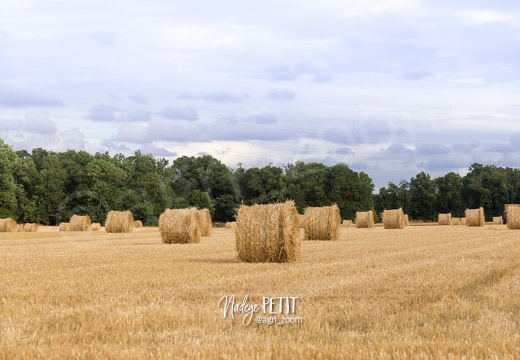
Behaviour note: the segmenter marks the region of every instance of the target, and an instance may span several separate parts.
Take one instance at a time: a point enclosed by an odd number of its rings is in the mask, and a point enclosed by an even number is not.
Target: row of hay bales
[[[438,221],[438,225],[461,225],[481,227],[485,225],[485,219],[484,208],[481,207],[477,209],[465,209],[465,218],[452,218],[450,214],[439,214]],[[505,210],[507,213],[507,229],[520,229],[520,204],[505,204]],[[503,219],[500,215],[499,217],[493,217],[493,225],[503,225]]]
[[[0,232],[37,232],[38,230],[38,225],[34,223],[18,224],[17,223],[14,219],[10,218],[6,218],[4,219],[0,219]]]
[[[143,226],[141,221],[134,221],[132,213],[129,211],[111,211],[107,214],[107,218],[105,224],[105,231],[109,233],[127,233],[132,232],[134,228],[139,228]],[[102,227],[100,223],[92,223],[89,215],[73,215],[69,222],[63,222],[59,224],[59,232],[80,231],[100,231]]]
[[[403,212],[402,207],[397,209],[389,210],[384,210],[382,214],[382,219],[383,225],[385,229],[402,229],[409,225],[409,220],[408,215]],[[356,219],[355,223],[357,228],[374,228],[374,215],[373,211],[368,211],[364,212],[356,212]]]

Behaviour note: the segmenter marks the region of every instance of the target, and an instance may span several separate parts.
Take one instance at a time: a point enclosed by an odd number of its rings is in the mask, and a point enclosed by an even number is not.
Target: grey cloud
[[[446,154],[450,153],[450,149],[445,145],[441,144],[437,144],[419,143],[421,144],[416,144],[416,148],[415,152],[420,155],[433,155]]]
[[[51,135],[57,133],[57,126],[55,122],[47,118],[47,114],[43,111],[39,110],[32,110],[27,112],[24,119],[10,120],[4,122],[3,127],[5,131],[20,131],[34,134]]]
[[[309,62],[303,62],[298,64],[287,64],[281,63],[272,65],[267,68],[268,76],[271,81],[292,81],[300,78],[316,82],[329,82],[333,80],[329,74],[322,69]]]
[[[138,104],[146,104],[147,102],[146,98],[143,95],[139,94],[131,94],[128,98]]]
[[[89,38],[99,44],[106,46],[114,46],[115,44],[115,36],[113,32],[109,31],[96,31],[89,34]]]
[[[122,144],[121,145],[115,144],[115,142],[109,139],[104,139],[101,144],[101,145],[113,150],[121,152],[124,151],[129,151],[129,149],[126,145]]]
[[[334,153],[336,154],[343,155],[347,155],[354,154],[354,152],[349,148],[337,148]]]
[[[198,114],[192,107],[188,106],[182,107],[184,108],[170,106],[164,109],[160,114],[163,117],[168,119],[179,120],[194,121],[198,120]]]
[[[12,143],[14,148],[19,149],[32,149],[41,147],[47,150],[61,152],[69,150],[75,150],[79,151],[85,149],[84,134],[78,129],[70,129],[54,135],[40,135],[32,136],[20,141],[13,141]]]
[[[205,95],[201,98],[207,101],[216,102],[231,102],[235,103],[240,102],[243,100],[239,97],[226,92],[213,92]]]
[[[252,115],[247,117],[245,120],[246,122],[250,122],[258,124],[273,124],[278,123],[278,119],[274,114],[266,113],[262,113],[260,114]]]
[[[401,74],[400,78],[407,80],[417,80],[426,78],[434,76],[432,75],[434,74],[430,71],[424,70],[409,70],[411,71],[406,71]]]
[[[269,99],[276,100],[293,100],[296,98],[296,94],[293,91],[289,90],[271,90],[268,96]]]
[[[101,104],[92,107],[89,111],[88,119],[97,122],[130,122],[149,121],[151,118],[151,112],[147,111],[139,110],[134,110],[130,111],[122,112],[118,106]]]
[[[154,156],[155,157],[164,157],[175,156],[179,155],[175,152],[172,152],[164,148],[156,147],[152,145],[148,144],[146,144],[141,147],[141,152],[145,154],[150,154]]]
[[[26,93],[22,93],[13,91],[9,91],[4,89],[0,89],[0,106],[15,108],[20,108],[33,106],[38,107],[53,107],[55,106],[60,107],[64,105],[64,101],[56,97],[44,95]]]
[[[126,122],[150,121],[151,117],[151,112],[147,111],[144,111],[138,110],[136,111],[132,111],[120,114],[117,119],[117,121]]]
[[[119,109],[118,107],[111,105],[107,105],[101,104],[92,107],[89,111],[88,118],[93,121],[100,122],[109,122],[117,120],[116,113]]]
[[[387,148],[383,150],[384,153],[389,154],[399,154],[397,155],[406,154],[412,154],[414,151],[405,147],[403,144],[399,143],[396,143],[392,144]]]

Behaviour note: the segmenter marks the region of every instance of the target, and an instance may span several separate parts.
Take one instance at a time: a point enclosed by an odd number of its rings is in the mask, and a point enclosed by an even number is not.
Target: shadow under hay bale
[[[71,231],[71,227],[70,224],[71,223],[63,222],[59,224],[59,231],[62,232],[67,232]]]
[[[278,263],[289,262],[295,262],[299,260],[301,243],[300,236],[298,213],[293,200],[278,204],[260,205],[247,206],[243,205],[239,208],[236,218],[236,245],[239,260],[243,262],[274,262]]]
[[[167,209],[160,215],[159,222],[159,229],[163,243],[171,244],[176,243],[182,244],[195,243],[200,243],[201,239],[201,220],[199,211],[195,208],[189,208],[187,209]]]
[[[330,240],[334,241],[339,239],[341,219],[339,208],[336,204],[332,206],[322,207],[307,207],[305,210],[304,240]]]
[[[134,229],[134,222],[132,213],[129,211],[115,211],[111,210],[107,215],[105,226],[105,231],[108,233],[131,233]]]
[[[401,207],[400,209],[388,210],[384,210],[382,214],[384,229],[404,229],[405,227],[405,223],[404,214]]]
[[[14,220],[11,218],[6,218],[4,219],[0,219],[0,232],[17,232],[18,230],[18,225],[15,220]]]
[[[38,225],[34,223],[26,223],[24,226],[24,232],[37,232],[38,230]]]
[[[438,225],[452,225],[452,218],[451,213],[446,213],[448,214],[438,214]]]
[[[205,208],[200,210],[199,211],[201,219],[201,235],[204,237],[210,237],[212,232],[212,222],[211,215],[209,209]]]
[[[77,215],[73,215],[70,220],[70,223],[69,221],[71,231],[90,231],[91,229],[91,220],[89,216],[88,215],[82,216]]]
[[[368,211],[364,212],[356,212],[356,218],[355,222],[357,228],[374,228],[374,215],[373,211]]]
[[[465,212],[466,226],[475,227],[483,227],[485,224],[484,209],[485,208],[481,207],[477,209],[466,209]]]

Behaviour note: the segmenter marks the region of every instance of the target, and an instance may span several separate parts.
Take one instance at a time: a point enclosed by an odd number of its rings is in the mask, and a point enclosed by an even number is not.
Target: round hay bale
[[[465,209],[466,226],[478,226],[483,227],[485,224],[484,210],[483,207],[481,207],[477,209]]]
[[[248,206],[242,205],[238,210],[236,218],[236,245],[239,260],[243,262],[258,262],[289,263],[298,261],[300,257],[300,249],[301,245],[298,213],[293,200],[284,203]]]
[[[364,212],[356,212],[356,218],[355,222],[357,228],[374,228],[374,215],[372,211],[368,211]]]
[[[63,232],[68,231],[66,232],[71,231],[71,228],[70,223],[64,222],[63,222],[59,224],[59,229],[60,233],[62,230]]]
[[[299,220],[299,228],[305,228],[305,214],[298,214]]]
[[[461,217],[461,225],[466,225],[466,218],[465,217]]]
[[[101,224],[99,223],[92,223],[91,227],[91,231],[100,231],[101,229]]]
[[[236,222],[226,222],[225,224],[225,228],[228,229],[236,229]]]
[[[382,215],[383,219],[384,230],[385,229],[404,229],[405,225],[404,214],[401,207],[400,209],[388,210],[384,210]]]
[[[27,232],[37,232],[38,230],[38,225],[34,223],[26,223],[24,226],[24,231]]]
[[[342,225],[342,227],[352,227],[352,220],[343,220]]]
[[[17,232],[25,232],[25,228],[23,224],[18,224],[17,227]]]
[[[90,231],[91,229],[91,220],[89,216],[88,215],[82,216],[77,215],[73,215],[70,220],[69,224],[70,224],[71,231]]]
[[[501,225],[503,224],[503,220],[501,216],[497,216],[499,217],[493,217],[493,224],[497,225]]]
[[[199,209],[199,213],[201,218],[201,235],[205,237],[210,237],[212,232],[212,222],[211,215],[209,209],[205,208],[200,210]]]
[[[461,225],[461,218],[459,217],[456,217],[452,218],[452,225]]]
[[[452,220],[451,213],[443,214],[439,213],[438,216],[438,225],[452,225]]]
[[[143,225],[142,221],[138,220],[136,220],[135,222],[134,220],[133,227],[136,228],[142,228],[143,226]]]
[[[18,223],[17,225],[16,221],[11,218],[6,218],[4,219],[0,219],[0,232],[17,232],[18,228]]]
[[[508,208],[507,221],[507,228],[516,230],[520,229],[520,207],[515,206],[511,206]]]
[[[163,242],[168,244],[177,243],[185,244],[190,243],[200,243],[201,239],[201,220],[199,211],[195,208],[189,208],[187,209],[167,209],[160,215],[159,222],[159,228]]]
[[[336,204],[331,206],[323,207],[307,207],[305,210],[304,240],[338,240],[340,235],[339,230],[340,230],[341,218],[339,208]]]
[[[134,227],[134,222],[132,213],[129,211],[109,211],[106,218],[105,227],[105,231],[108,233],[128,233],[133,231]]]

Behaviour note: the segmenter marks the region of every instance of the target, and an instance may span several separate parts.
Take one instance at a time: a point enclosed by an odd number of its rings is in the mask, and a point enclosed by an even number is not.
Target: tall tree
[[[19,163],[20,159],[14,150],[1,139],[0,140],[0,218],[12,217],[17,220],[18,205],[17,198],[17,193],[18,189],[13,174]]]

